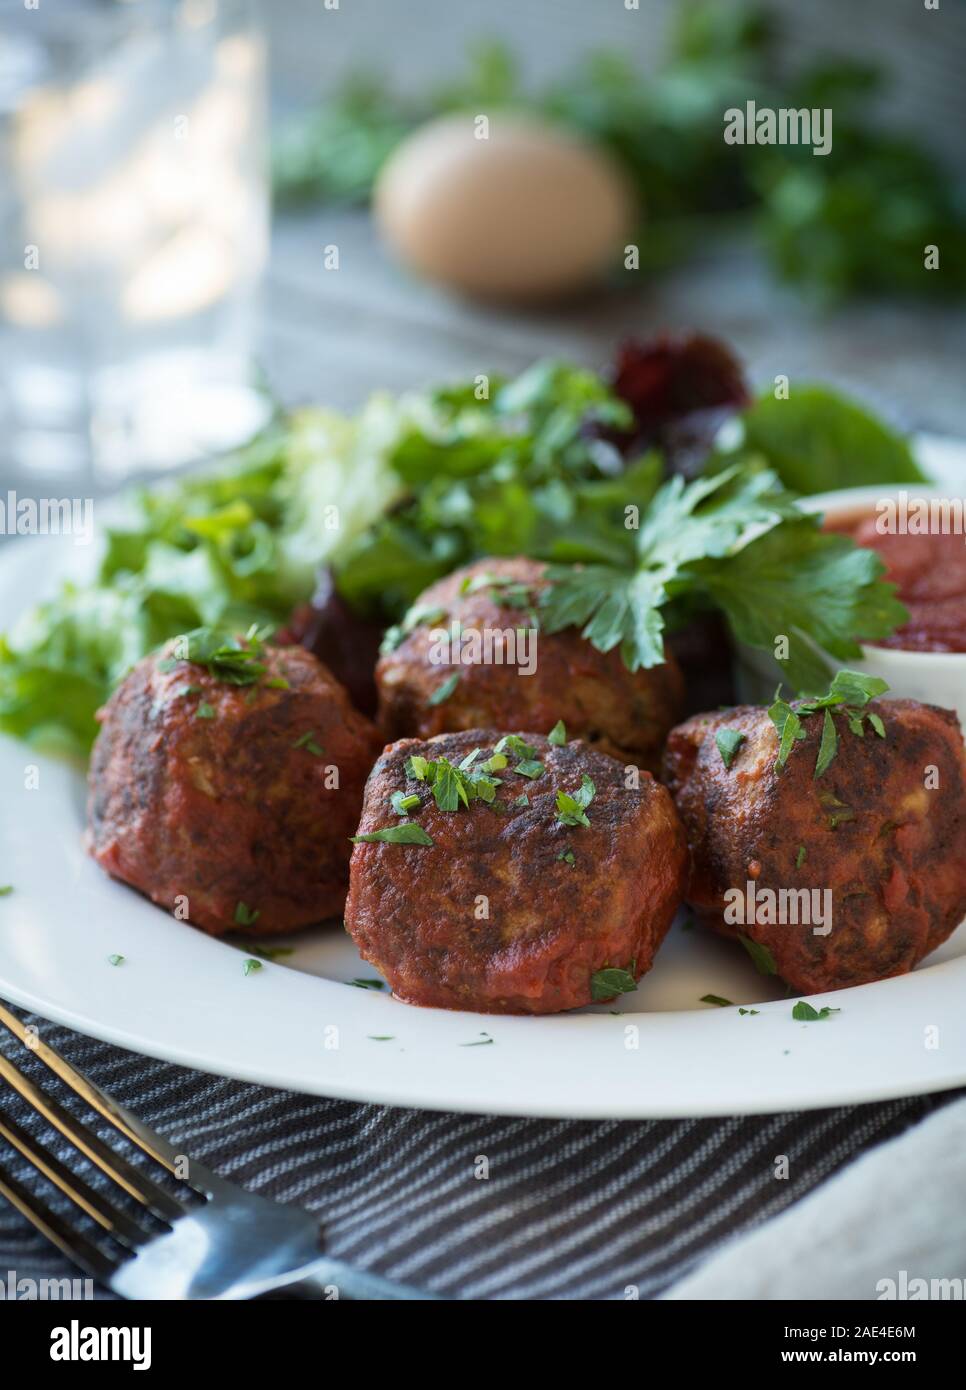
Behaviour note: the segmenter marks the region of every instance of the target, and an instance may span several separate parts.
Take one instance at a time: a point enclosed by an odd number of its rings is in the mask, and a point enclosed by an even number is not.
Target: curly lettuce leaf
[[[0,642],[0,730],[84,755],[97,733],[93,715],[128,669],[155,646],[193,627],[216,626],[245,631],[251,624],[276,625],[312,593],[316,569],[380,515],[400,489],[386,459],[398,429],[393,407],[378,399],[354,421],[325,411],[296,412],[282,429],[273,431],[214,469],[135,496],[132,513],[119,527],[108,529],[96,582],[84,589],[71,585],[24,616]]]
[[[652,500],[662,472],[661,460],[653,453],[627,463],[605,436],[608,430],[626,431],[632,419],[629,408],[595,372],[553,360],[536,363],[514,380],[483,380],[399,400],[399,437],[388,453],[389,466],[407,490],[400,503],[342,550],[334,560],[339,593],[358,610],[397,620],[426,585],[462,564],[486,555],[525,555],[556,562],[627,564],[633,557],[636,536],[623,525],[627,505],[643,511]]]

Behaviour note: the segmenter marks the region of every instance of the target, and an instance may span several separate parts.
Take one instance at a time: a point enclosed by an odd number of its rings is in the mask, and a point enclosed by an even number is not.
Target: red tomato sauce
[[[826,522],[826,529],[849,534],[858,545],[875,550],[886,564],[885,579],[897,585],[897,596],[910,612],[910,621],[876,645],[910,651],[966,653],[966,537],[961,534],[882,534],[876,528],[876,515],[863,514],[835,518]]]

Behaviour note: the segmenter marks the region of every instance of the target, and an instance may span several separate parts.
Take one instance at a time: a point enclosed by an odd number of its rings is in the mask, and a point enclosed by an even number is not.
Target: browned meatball
[[[312,655],[298,647],[266,648],[259,658],[265,669],[253,685],[233,685],[205,666],[172,658],[171,650],[145,658],[129,674],[97,716],[102,724],[91,761],[88,848],[104,869],[212,935],[241,930],[260,936],[299,928],[341,912],[346,892],[351,835],[357,822],[365,779],[381,743],[372,724],[352,708],[343,689]]]
[[[403,825],[390,800],[394,791],[419,798],[404,824],[433,843],[359,842],[354,849],[345,922],[363,956],[385,975],[398,998],[415,1004],[498,1013],[549,1013],[581,1006],[619,991],[598,974],[610,967],[639,978],[649,969],[679,905],[686,873],[686,839],[669,794],[645,771],[629,789],[623,765],[578,741],[559,747],[536,735],[515,736],[502,750],[508,766],[488,764],[500,744],[497,732],[476,729],[423,741],[403,740],[387,747],[367,783],[360,835]],[[444,760],[455,766],[479,749],[467,772],[498,780],[500,784],[453,810],[441,810],[432,787]],[[574,796],[578,815],[556,801],[560,792]],[[434,783],[446,805],[446,783]],[[522,762],[531,776],[514,771]]]
[[[953,712],[909,700],[875,700],[865,708],[883,722],[884,739],[867,720],[862,738],[850,729],[846,715],[832,712],[839,741],[837,754],[822,775],[814,775],[824,722],[820,713],[802,720],[806,738],[793,744],[783,772],[776,767],[779,744],[776,730],[765,709],[745,706],[692,718],[671,732],[666,755],[667,779],[688,832],[693,866],[687,897],[701,921],[728,936],[742,935],[767,947],[779,975],[801,993],[833,990],[907,972],[949,936],[966,914],[966,758],[958,722]],[[715,741],[722,729],[744,735],[729,769]],[[725,920],[749,916],[749,884],[755,884],[755,921]],[[801,890],[811,890],[807,912]],[[776,894],[773,910],[765,890]]]
[[[455,572],[427,589],[414,604],[398,646],[380,658],[376,672],[380,695],[380,721],[388,739],[410,736],[429,737],[442,732],[485,727],[523,727],[547,734],[562,719],[568,732],[622,761],[657,770],[665,735],[678,716],[684,688],[677,663],[668,650],[664,665],[631,673],[616,650],[601,654],[574,627],[552,634],[539,630],[538,596],[545,587],[543,563],[523,558],[483,559]],[[523,674],[530,649],[516,647],[517,665],[491,659],[500,648],[475,653],[470,645],[471,633],[504,632],[510,634],[537,628],[535,671]],[[432,657],[441,650],[433,632],[451,629],[456,622],[464,644],[460,664],[440,665]]]

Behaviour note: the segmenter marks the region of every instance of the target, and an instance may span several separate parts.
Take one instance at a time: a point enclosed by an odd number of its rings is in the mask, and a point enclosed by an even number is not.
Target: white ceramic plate
[[[0,737],[0,883],[13,883],[14,893],[0,899],[0,995],[93,1036],[184,1065],[297,1091],[405,1106],[528,1115],[628,1118],[752,1113],[846,1104],[933,1091],[966,1084],[966,924],[913,974],[815,999],[842,1011],[822,1023],[793,1022],[791,999],[729,943],[677,924],[636,993],[608,1006],[547,1018],[498,1017],[411,1008],[380,992],[347,985],[354,977],[375,978],[337,924],[293,939],[294,955],[245,975],[245,953],[177,922],[101,872],[80,847],[86,789],[80,772]],[[61,570],[77,571],[90,555],[52,537],[18,541],[0,561],[1,627],[36,599]],[[708,992],[757,1009],[756,1015],[699,1003]],[[25,788],[31,766],[39,770],[39,787]]]

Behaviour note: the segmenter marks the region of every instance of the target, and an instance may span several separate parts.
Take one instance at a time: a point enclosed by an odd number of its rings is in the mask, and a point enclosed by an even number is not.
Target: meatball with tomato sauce
[[[474,730],[390,744],[371,773],[352,863],[345,923],[362,955],[386,977],[397,997],[413,1004],[496,1013],[545,1014],[598,1002],[629,989],[649,968],[681,901],[688,860],[684,833],[668,792],[645,771],[629,778],[622,764],[577,740],[561,747],[536,734],[502,736],[489,730]]]
[[[390,633],[376,671],[380,722],[388,738],[420,737],[473,728],[525,728],[546,734],[562,719],[568,732],[626,763],[657,770],[666,733],[679,716],[684,686],[678,665],[669,651],[662,666],[630,672],[616,649],[602,654],[573,627],[552,633],[541,629],[539,599],[546,586],[543,563],[524,558],[485,559],[458,570],[429,588],[416,601],[400,628]]]
[[[858,709],[801,714],[802,737],[790,741],[783,769],[777,728],[765,708],[746,706],[694,717],[671,732],[666,752],[666,778],[688,833],[693,863],[687,898],[702,924],[767,948],[755,956],[796,990],[815,994],[906,973],[950,936],[966,914],[966,755],[957,718],[953,712],[910,700],[875,700]]]
[[[314,656],[300,648],[216,640],[194,633],[137,664],[98,715],[101,727],[91,758],[87,845],[94,858],[108,872],[172,912],[182,907],[189,922],[214,936],[237,930],[258,936],[291,931],[341,912],[348,883],[349,839],[357,823],[365,780],[381,744],[371,723],[353,709],[344,690]],[[188,640],[187,652],[199,660],[179,659],[180,644]]]

